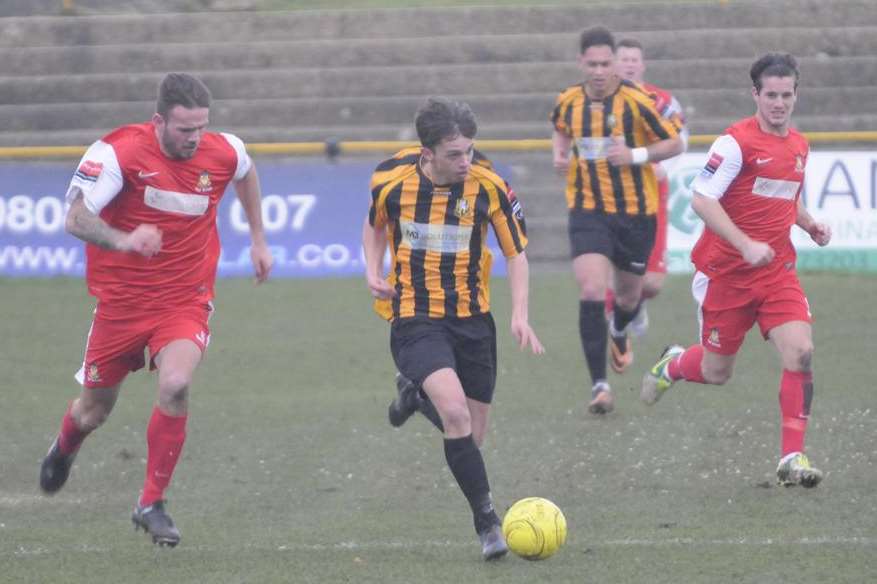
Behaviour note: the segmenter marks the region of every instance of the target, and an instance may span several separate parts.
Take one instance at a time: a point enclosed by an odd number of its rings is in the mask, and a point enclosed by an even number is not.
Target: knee
[[[723,385],[731,379],[733,371],[733,366],[710,366],[704,363],[702,372],[704,378],[709,384],[718,385]]]
[[[814,348],[811,342],[804,342],[787,350],[785,357],[785,367],[797,371],[807,372],[811,370],[813,353]]]
[[[173,409],[183,406],[187,403],[189,386],[191,382],[191,378],[187,375],[174,372],[170,372],[160,377],[159,385],[159,404],[169,406]]]
[[[88,432],[93,431],[104,423],[110,414],[111,406],[100,402],[88,405],[83,405],[77,422],[81,430]]]
[[[580,299],[586,301],[604,301],[606,294],[606,287],[593,282],[579,282],[580,292]]]
[[[446,433],[454,435],[467,435],[472,432],[471,425],[471,417],[468,408],[465,403],[454,404],[444,409],[441,414]]]

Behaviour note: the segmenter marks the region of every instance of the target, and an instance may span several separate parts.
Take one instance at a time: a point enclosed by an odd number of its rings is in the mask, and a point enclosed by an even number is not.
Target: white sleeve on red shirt
[[[246,150],[246,148],[242,140],[233,134],[227,133],[220,133],[233,148],[237,155],[237,167],[232,180],[238,181],[245,177],[252,167],[252,161]]]
[[[738,175],[742,167],[742,151],[737,141],[731,136],[726,134],[717,138],[709,150],[707,163],[701,171],[694,179],[691,184],[691,190],[703,195],[718,199],[722,197],[732,182]]]
[[[68,188],[65,198],[68,202],[72,202],[77,189],[83,193],[84,201],[87,209],[96,215],[123,189],[124,179],[115,151],[111,145],[105,142],[98,140],[89,147],[80,162]]]

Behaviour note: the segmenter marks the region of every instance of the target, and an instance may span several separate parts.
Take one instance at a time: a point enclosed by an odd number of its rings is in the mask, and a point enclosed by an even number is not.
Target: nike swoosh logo
[[[151,172],[145,172],[141,170],[141,171],[138,172],[138,177],[142,179],[151,177],[155,176],[159,174],[159,171]]]
[[[761,165],[765,164],[773,160],[772,156],[771,158],[766,158],[764,159],[760,158],[756,158],[756,164]]]

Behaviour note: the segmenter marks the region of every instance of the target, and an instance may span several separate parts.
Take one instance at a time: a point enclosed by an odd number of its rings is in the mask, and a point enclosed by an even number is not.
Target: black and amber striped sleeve
[[[570,124],[574,102],[574,97],[577,90],[577,86],[572,86],[559,94],[556,100],[555,106],[550,117],[554,129],[563,134],[571,135],[572,131]]]
[[[525,233],[523,209],[513,192],[504,180],[494,173],[484,172],[479,178],[482,191],[486,193],[489,202],[488,209],[489,218],[499,244],[505,257],[513,257],[524,251],[528,241]]]
[[[371,201],[368,217],[370,225],[374,227],[385,227],[387,220],[386,198],[399,177],[411,172],[413,165],[416,165],[420,155],[420,147],[415,146],[404,149],[396,153],[393,157],[382,162],[378,165],[373,173],[370,181]]]
[[[648,144],[672,138],[678,136],[680,131],[680,126],[672,120],[664,117],[659,113],[651,95],[638,88],[630,93],[636,113],[635,118],[640,123]]]

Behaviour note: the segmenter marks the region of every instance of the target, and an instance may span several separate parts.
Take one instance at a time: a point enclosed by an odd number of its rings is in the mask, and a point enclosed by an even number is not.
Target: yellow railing
[[[86,146],[26,146],[24,147],[0,147],[0,159],[72,158],[80,156],[85,152]],[[322,155],[326,153],[327,144],[323,142],[300,142],[296,143],[251,143],[246,146],[251,154],[295,156],[300,155]],[[551,139],[492,140],[477,140],[478,147],[486,151],[532,151],[551,150]],[[416,143],[410,141],[351,141],[336,143],[339,151],[346,154],[361,153],[380,153],[393,152]],[[810,143],[877,143],[877,131],[859,131],[855,132],[804,132]],[[716,135],[692,135],[689,140],[690,145],[705,146],[715,141]]]

